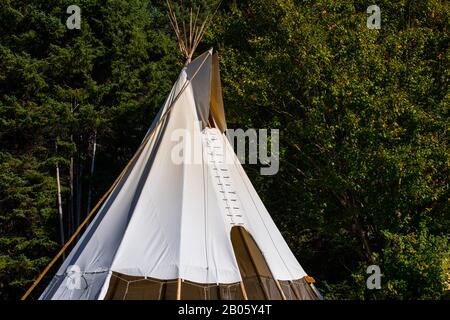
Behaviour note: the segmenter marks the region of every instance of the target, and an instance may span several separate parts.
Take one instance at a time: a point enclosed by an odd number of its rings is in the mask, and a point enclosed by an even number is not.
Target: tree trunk
[[[63,247],[64,243],[64,234],[63,215],[62,204],[61,193],[61,189],[60,176],[59,165],[57,161],[56,164],[56,171],[57,189],[57,193],[58,211],[59,215],[60,233],[60,238],[61,244]],[[63,261],[65,258],[65,254],[63,254]],[[56,154],[57,152],[57,145],[56,147]]]
[[[91,208],[92,196],[92,182],[94,174],[95,168],[96,147],[96,145],[97,131],[96,128],[94,132],[93,145],[91,161],[90,176],[88,195],[88,199],[87,208],[86,212],[89,213]]]
[[[73,232],[73,225],[74,205],[74,160],[72,155],[71,154],[70,163],[70,192],[69,207],[68,226],[69,234],[70,236]],[[73,142],[73,134],[71,137],[71,141]]]
[[[75,225],[75,229],[77,229],[80,224],[80,220],[82,208],[81,209],[82,195],[82,182],[83,166],[81,162],[80,155],[81,154],[78,154],[77,161],[76,183],[76,208]]]
[[[355,230],[357,234],[360,238],[362,242],[364,254],[368,262],[372,264],[374,263],[373,258],[372,252],[367,235],[367,233],[362,226],[358,216],[357,215],[354,220],[354,225],[356,230]]]

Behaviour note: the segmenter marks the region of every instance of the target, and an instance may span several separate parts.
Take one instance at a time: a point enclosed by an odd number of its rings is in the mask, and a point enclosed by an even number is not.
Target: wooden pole
[[[278,280],[276,279],[274,279],[279,290],[281,294],[283,300],[287,300],[287,299]]]
[[[199,14],[201,6],[197,6],[191,7],[186,13],[182,0],[178,7],[173,6],[171,0],[166,0],[168,11],[169,19],[176,35],[181,53],[185,56],[186,60],[185,66],[189,64],[192,59],[196,49],[202,39],[209,24],[221,5],[222,1],[219,2],[215,10],[212,14],[207,14],[202,23],[198,22]],[[194,12],[197,12],[194,19]],[[179,12],[175,9],[179,7]],[[190,25],[186,26],[187,22]]]
[[[244,300],[248,300],[247,292],[246,291],[243,281],[241,281],[240,284],[241,289],[243,294]]]
[[[181,300],[181,283],[182,281],[180,277],[177,281],[177,287],[176,300]]]
[[[291,287],[294,293],[298,300],[302,300],[301,297],[301,296],[300,292],[298,292],[296,287],[293,281],[291,279],[290,283],[291,281]]]

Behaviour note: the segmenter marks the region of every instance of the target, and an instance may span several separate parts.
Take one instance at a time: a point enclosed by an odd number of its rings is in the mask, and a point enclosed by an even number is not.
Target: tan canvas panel
[[[124,274],[113,272],[107,293],[104,299],[107,300],[160,300],[164,299],[168,300],[172,300],[176,299],[176,280],[166,281],[141,277],[128,276]]]
[[[288,300],[318,300],[320,299],[315,292],[311,286],[306,280],[307,279],[304,278],[291,281],[280,281],[280,284],[285,295]]]
[[[282,299],[281,293],[261,252],[253,238],[243,227],[238,226],[231,229],[231,238],[235,254],[246,291],[249,299],[252,300],[273,300]]]
[[[130,276],[119,273],[113,272],[105,300],[175,300],[177,295],[177,280],[171,280],[167,281],[147,278]],[[229,284],[201,284],[188,281],[181,281],[181,300],[243,300],[243,295],[239,283]]]

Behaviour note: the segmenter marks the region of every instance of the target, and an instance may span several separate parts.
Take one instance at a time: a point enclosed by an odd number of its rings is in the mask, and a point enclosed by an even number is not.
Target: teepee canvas
[[[39,299],[318,299],[320,295],[284,240],[243,169],[225,135],[226,124],[221,91],[217,56],[210,50],[185,66],[162,108],[155,119],[140,148],[84,233]],[[174,155],[180,157],[184,161],[174,161]],[[182,134],[184,139],[174,139]]]

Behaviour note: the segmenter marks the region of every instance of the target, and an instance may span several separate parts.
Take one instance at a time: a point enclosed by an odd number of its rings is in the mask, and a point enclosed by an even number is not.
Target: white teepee
[[[319,294],[286,243],[254,189],[224,134],[226,125],[223,107],[217,56],[210,50],[188,64],[183,70],[146,136],[139,151],[82,236],[39,299],[318,299]],[[185,162],[174,161],[174,154],[183,155]],[[181,141],[174,138],[177,132],[185,133]],[[226,152],[228,159],[222,157]]]

